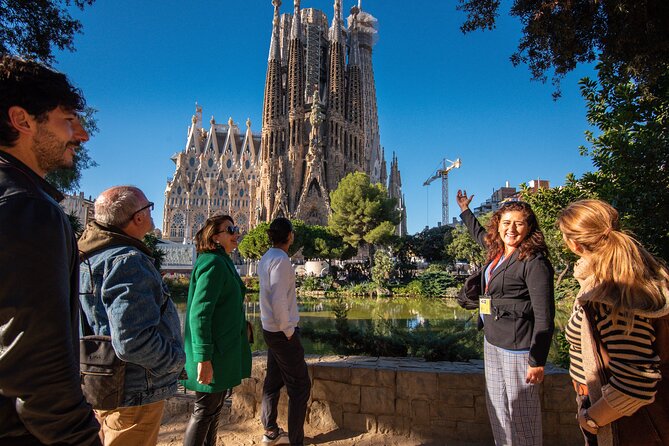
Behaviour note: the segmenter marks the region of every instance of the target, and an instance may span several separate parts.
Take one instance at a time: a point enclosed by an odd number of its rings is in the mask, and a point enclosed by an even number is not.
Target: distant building
[[[516,188],[509,186],[508,180],[505,185],[505,186],[493,191],[491,197],[477,207],[473,208],[473,213],[477,216],[496,211],[500,207],[502,202],[516,195]]]
[[[535,180],[530,180],[527,184],[529,189],[533,192],[537,192],[537,190],[542,189],[550,189],[550,185],[549,180],[544,180],[539,179]]]
[[[84,193],[80,191],[79,195],[65,195],[64,200],[60,203],[66,214],[73,215],[77,217],[83,226],[85,226],[93,219],[94,213],[94,201],[91,197],[85,198]]]

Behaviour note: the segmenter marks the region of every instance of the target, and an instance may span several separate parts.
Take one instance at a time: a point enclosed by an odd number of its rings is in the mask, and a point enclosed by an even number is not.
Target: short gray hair
[[[143,193],[140,189],[134,186],[116,186],[103,191],[95,201],[94,207],[95,211],[94,217],[97,222],[122,228],[126,226],[130,221],[134,213],[138,210],[141,205],[141,197]]]

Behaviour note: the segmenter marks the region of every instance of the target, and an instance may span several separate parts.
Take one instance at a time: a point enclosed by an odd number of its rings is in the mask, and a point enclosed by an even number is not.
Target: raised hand
[[[470,204],[474,196],[474,195],[468,197],[466,191],[460,190],[458,190],[457,193],[457,198],[456,196],[457,203],[461,210],[463,212],[469,208],[469,204]]]

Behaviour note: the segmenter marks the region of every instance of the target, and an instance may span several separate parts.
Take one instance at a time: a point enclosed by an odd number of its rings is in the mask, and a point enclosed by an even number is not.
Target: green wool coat
[[[195,263],[190,282],[185,323],[185,335],[186,369],[189,378],[180,382],[188,389],[208,393],[216,393],[240,384],[242,379],[251,376],[251,350],[248,342],[243,302],[245,288],[230,258],[223,249],[199,254]],[[197,383],[197,363],[212,360],[213,378],[209,386]]]

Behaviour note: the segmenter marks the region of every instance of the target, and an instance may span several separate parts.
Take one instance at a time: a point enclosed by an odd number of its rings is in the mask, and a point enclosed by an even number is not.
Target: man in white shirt
[[[293,227],[288,219],[280,217],[275,219],[270,225],[268,235],[273,245],[262,257],[258,266],[258,272],[260,284],[260,306],[263,335],[268,347],[266,376],[263,389],[261,420],[266,431],[263,437],[263,444],[268,445],[290,444],[296,446],[302,446],[304,441],[304,423],[311,386],[299,333],[299,314],[297,308],[294,271],[287,253],[294,239]],[[285,384],[289,398],[288,421],[288,434],[277,426],[277,408],[281,389]]]

